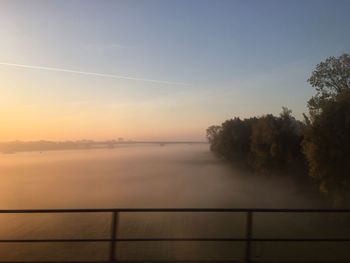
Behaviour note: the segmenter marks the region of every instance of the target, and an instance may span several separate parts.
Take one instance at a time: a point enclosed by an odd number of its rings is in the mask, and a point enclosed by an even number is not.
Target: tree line
[[[338,57],[330,57],[316,66],[308,81],[316,90],[316,94],[309,100],[307,105],[309,113],[304,115],[303,122],[292,116],[292,110],[282,106],[282,111],[277,117],[271,114],[255,117],[242,119],[237,117],[227,120],[220,125],[210,126],[207,130],[207,138],[210,144],[211,151],[233,163],[243,168],[248,169],[260,174],[282,174],[296,177],[300,180],[309,181],[310,178],[317,185],[320,192],[329,197],[337,206],[345,206],[350,199],[350,54],[343,54]]]

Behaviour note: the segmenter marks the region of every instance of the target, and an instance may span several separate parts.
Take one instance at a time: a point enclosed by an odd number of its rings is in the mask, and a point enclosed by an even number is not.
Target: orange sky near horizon
[[[182,110],[177,107],[182,106],[188,109],[190,101],[182,101],[178,105],[170,103],[168,100],[160,101],[156,99],[152,101],[129,102],[125,101],[120,103],[97,98],[96,100],[86,100],[56,99],[54,94],[50,94],[60,85],[65,85],[68,90],[73,88],[75,81],[70,84],[65,78],[73,77],[63,73],[47,73],[9,68],[1,68],[0,72],[7,77],[2,79],[1,87],[0,110],[1,127],[0,132],[0,141],[22,140],[26,141],[35,140],[73,140],[88,139],[101,140],[122,138],[136,140],[205,140],[205,130],[207,126],[206,120],[196,115],[197,111],[187,112],[187,118],[177,114]],[[47,91],[39,86],[49,86],[52,88]],[[93,82],[99,82],[98,78],[92,77]],[[84,82],[91,81],[91,77],[87,77]],[[198,122],[191,121],[193,117],[197,118]],[[118,84],[117,80],[113,85]]]

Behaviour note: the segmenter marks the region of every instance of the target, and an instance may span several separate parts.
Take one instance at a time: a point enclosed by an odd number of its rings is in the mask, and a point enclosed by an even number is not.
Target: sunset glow
[[[348,11],[340,5],[333,5],[328,1],[318,1],[317,12],[309,12],[315,8],[313,0],[303,3],[303,9],[291,2],[268,1],[264,3],[256,2],[253,9],[242,1],[222,1],[217,5],[210,1],[203,1],[200,5],[195,1],[155,1],[154,5],[135,1],[105,1],[101,2],[57,1],[0,1],[0,92],[0,116],[1,120],[0,141],[17,140],[41,140],[114,139],[120,137],[135,140],[205,140],[205,128],[217,121],[237,116],[246,117],[258,115],[262,112],[278,113],[283,105],[288,105],[299,119],[306,110],[306,101],[313,91],[305,82],[314,65],[326,56],[345,52],[350,45],[350,37],[340,32],[348,30]],[[331,20],[325,15],[331,9],[338,14]],[[318,30],[325,27],[329,28],[319,35]],[[215,16],[221,19],[212,20]]]

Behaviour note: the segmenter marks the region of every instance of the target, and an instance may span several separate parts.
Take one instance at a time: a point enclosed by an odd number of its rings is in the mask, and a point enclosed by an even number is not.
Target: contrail
[[[51,67],[39,66],[31,65],[27,65],[11,63],[0,62],[0,65],[24,68],[33,69],[44,70],[60,72],[72,73],[86,75],[111,78],[138,81],[149,82],[163,84],[175,85],[188,86],[189,84],[178,82],[151,79],[143,78],[131,77],[118,75],[99,73],[93,72],[89,72],[73,70],[60,68]]]

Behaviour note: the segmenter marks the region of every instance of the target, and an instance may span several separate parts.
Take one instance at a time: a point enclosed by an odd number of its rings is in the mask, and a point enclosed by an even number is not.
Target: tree
[[[253,125],[251,141],[251,150],[254,157],[254,166],[257,171],[266,172],[279,171],[283,170],[284,174],[293,167],[300,166],[299,164],[302,160],[301,149],[300,145],[302,140],[302,123],[298,121],[291,115],[291,110],[284,107],[279,117],[274,116],[270,114],[260,117],[257,122]]]
[[[207,137],[210,144],[210,149],[214,152],[237,165],[252,169],[257,173],[268,172],[274,172],[278,170],[291,170],[291,166],[300,168],[298,162],[303,158],[300,147],[302,136],[302,123],[294,118],[288,108],[284,107],[279,117],[274,116],[270,114],[257,118],[249,118],[245,119],[235,118],[227,120],[220,126],[210,126],[207,130]]]
[[[343,54],[338,57],[328,57],[325,61],[318,64],[308,80],[312,87],[315,87],[317,92],[315,96],[314,96],[308,101],[308,105],[310,112],[311,117],[318,113],[322,108],[322,104],[329,100],[331,100],[340,93],[345,90],[350,90],[350,54]]]
[[[251,135],[252,125],[256,120],[256,118],[243,119],[237,118],[232,118],[234,119],[227,120],[220,126],[210,126],[207,130],[207,137],[210,144],[210,148],[213,152],[234,163],[243,166],[249,166],[250,148],[250,141]]]
[[[219,143],[220,138],[221,126],[215,125],[211,125],[213,126],[208,127],[206,131],[206,136],[210,144],[210,147],[212,151],[215,151],[216,148]]]
[[[317,65],[308,81],[317,91],[316,95],[309,100],[308,105],[310,117],[308,121],[303,144],[303,151],[307,160],[309,168],[309,174],[314,178],[319,185],[321,191],[331,197],[335,204],[340,205],[344,205],[346,200],[349,200],[350,182],[350,78],[350,56],[346,53],[337,58],[331,57]]]
[[[222,124],[221,143],[220,149],[221,153],[228,159],[232,161],[237,163],[244,164],[242,163],[248,164],[250,155],[250,141],[252,129],[252,125],[255,121],[255,118],[246,119],[242,120],[239,118],[235,118],[226,121]]]
[[[303,144],[303,150],[309,165],[309,174],[315,179],[319,186],[321,192],[327,195],[333,200],[335,205],[343,205],[350,200],[350,90],[345,90],[336,96],[335,99],[326,103],[322,107],[322,112],[314,117],[312,124],[307,127]]]

